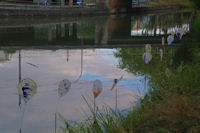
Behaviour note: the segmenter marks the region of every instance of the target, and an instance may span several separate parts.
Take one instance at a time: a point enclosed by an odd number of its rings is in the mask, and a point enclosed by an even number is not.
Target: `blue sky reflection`
[[[56,110],[69,120],[79,120],[83,119],[90,114],[89,109],[83,99],[82,95],[89,99],[92,98],[92,82],[97,79],[101,80],[103,84],[103,90],[97,99],[96,103],[100,109],[106,104],[114,108],[115,106],[115,91],[110,90],[113,84],[113,80],[122,76],[124,77],[117,86],[118,92],[118,109],[125,109],[132,105],[137,99],[140,94],[136,91],[143,86],[143,77],[138,77],[132,74],[118,68],[118,60],[114,57],[113,53],[116,49],[84,49],[82,59],[81,56],[81,50],[59,50],[55,51],[45,50],[21,50],[21,75],[22,79],[26,78],[30,78],[35,81],[38,87],[37,92],[28,102],[26,106],[23,100],[22,103],[22,108],[26,107],[23,119],[23,132],[29,133],[32,131],[39,133],[48,132],[54,132],[54,115]],[[5,133],[18,132],[20,127],[20,122],[22,110],[18,106],[18,100],[19,98],[17,88],[19,80],[19,65],[18,50],[15,54],[11,55],[9,60],[3,60],[0,64],[0,119],[0,131]],[[68,93],[60,99],[59,104],[57,103],[58,95],[58,88],[59,82],[64,79],[69,79],[72,83],[71,87]],[[81,66],[81,58],[83,63]]]

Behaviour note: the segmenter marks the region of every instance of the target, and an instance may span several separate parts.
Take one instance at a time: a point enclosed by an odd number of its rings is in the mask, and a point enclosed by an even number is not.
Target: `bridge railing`
[[[3,0],[5,1],[0,1],[0,5],[1,9],[3,7],[25,7],[23,6],[33,8],[42,7],[40,6],[45,7],[50,7],[48,8],[55,7],[53,8],[59,7],[57,8],[62,7],[78,7],[76,8],[84,7],[93,8],[91,7],[96,7],[96,3],[92,3],[80,2],[74,3],[70,5],[68,5],[70,4],[64,1],[53,2],[49,2],[49,0],[41,0],[35,1],[19,0]]]
[[[147,7],[152,6],[148,3],[152,0],[132,0],[132,7]]]

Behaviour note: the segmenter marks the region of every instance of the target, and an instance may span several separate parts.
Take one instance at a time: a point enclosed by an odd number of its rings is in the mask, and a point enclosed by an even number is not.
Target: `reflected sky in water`
[[[97,79],[101,80],[103,84],[103,90],[96,101],[100,109],[104,105],[108,105],[114,108],[115,106],[115,91],[110,90],[114,82],[114,78],[120,78],[123,74],[123,79],[117,84],[118,94],[118,109],[126,109],[136,100],[139,95],[136,89],[143,89],[143,77],[138,77],[118,68],[118,62],[112,53],[116,51],[115,49],[83,49],[85,50],[59,50],[55,51],[47,50],[21,50],[21,79],[30,78],[36,82],[37,86],[37,92],[28,102],[26,106],[22,100],[22,110],[18,106],[18,102],[19,98],[17,88],[19,80],[19,50],[14,54],[9,56],[8,59],[0,63],[0,92],[0,107],[1,105],[0,114],[1,119],[0,122],[1,131],[12,132],[19,130],[20,124],[20,115],[23,111],[23,108],[26,108],[23,119],[23,131],[28,132],[36,128],[41,132],[43,131],[48,132],[52,131],[54,126],[54,114],[56,110],[56,104],[57,106],[57,111],[63,115],[66,119],[73,120],[79,120],[85,118],[89,113],[90,115],[89,109],[82,97],[82,95],[86,97],[91,104],[92,94],[92,85],[94,80]],[[58,88],[59,82],[64,79],[69,79],[72,83],[71,87],[68,93],[59,100],[59,105],[57,105],[58,95]],[[81,69],[81,59],[83,64]],[[10,125],[12,125],[12,129],[10,129]],[[81,58],[81,51],[83,54]],[[79,79],[80,74],[81,78]]]
[[[115,109],[115,91],[117,88],[117,107],[121,110],[127,109],[137,101],[148,89],[148,79],[143,76],[137,76],[123,69],[119,68],[122,59],[126,59],[130,57],[134,57],[134,54],[138,54],[135,59],[139,59],[139,63],[146,66],[151,60],[151,64],[159,61],[162,64],[165,60],[167,52],[177,46],[180,40],[176,38],[170,49],[167,49],[168,45],[162,46],[162,37],[167,44],[166,39],[170,33],[183,28],[186,33],[190,31],[189,21],[191,17],[190,13],[176,14],[172,15],[132,16],[105,16],[93,18],[84,18],[78,21],[75,19],[69,20],[64,18],[59,20],[46,19],[40,18],[40,20],[32,18],[28,19],[22,18],[10,19],[2,19],[0,26],[0,119],[0,131],[4,133],[10,133],[19,132],[21,127],[23,133],[36,133],[54,132],[55,116],[55,112],[59,112],[62,116],[68,120],[82,120],[91,114],[87,105],[82,96],[86,97],[91,106],[93,98],[92,89],[93,82],[97,79],[101,81],[103,85],[103,90],[96,100],[96,105],[101,109],[103,105],[107,105]],[[17,88],[21,77],[21,80],[28,78],[32,79],[37,85],[37,91],[26,104],[21,98],[21,109],[19,105],[20,100]],[[64,96],[59,99],[58,89],[60,81],[66,79],[71,82],[71,86]],[[152,47],[152,58],[146,65],[143,60],[144,48],[147,43],[150,43]],[[119,81],[115,89],[111,91],[115,78],[119,79],[123,75],[123,79]],[[120,51],[126,53],[120,57],[115,57],[114,52],[120,55]],[[125,62],[129,66],[135,66],[134,62]],[[159,55],[161,46],[163,49],[161,60]],[[62,123],[58,122],[58,127]]]

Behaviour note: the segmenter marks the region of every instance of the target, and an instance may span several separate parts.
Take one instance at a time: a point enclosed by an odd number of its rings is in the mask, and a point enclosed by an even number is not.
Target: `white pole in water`
[[[117,110],[117,89],[116,87],[115,94],[116,95],[115,97],[116,99],[115,98],[116,105],[115,106],[115,110]]]
[[[57,110],[58,106],[59,103],[60,99],[60,98],[58,98],[57,101],[56,106],[55,119],[55,133],[57,132],[57,112],[58,108]]]
[[[57,126],[56,128],[57,121],[56,112],[55,113],[55,133],[56,133]]]
[[[95,98],[96,99],[94,96],[94,120],[96,121],[96,105],[95,104],[96,104],[95,100],[96,102]]]
[[[19,55],[18,58],[19,58],[19,64],[18,65],[19,65],[19,81],[18,81],[20,83],[21,82],[21,51],[19,50]],[[19,105],[20,109],[21,110],[21,95],[19,94],[19,102],[18,102],[18,105]],[[22,133],[22,129],[21,129],[22,128],[22,122],[20,123],[20,131],[19,132]],[[21,117],[22,117],[22,116]],[[22,119],[22,118],[21,118]],[[22,120],[21,121],[22,121]]]
[[[19,49],[19,81],[18,81],[20,84],[21,80],[21,51]],[[18,104],[21,109],[21,95],[19,93],[19,103]]]
[[[67,59],[66,59],[68,63],[69,59],[69,50],[67,48]]]
[[[117,110],[117,103],[118,105],[117,100],[117,87],[115,90],[115,110]],[[119,80],[118,79],[114,79],[114,83],[113,88],[116,86]],[[120,79],[121,81],[121,78]]]
[[[56,106],[55,119],[55,133],[57,132],[57,114],[59,102],[61,97],[60,97],[57,99]]]
[[[93,90],[94,102],[94,118],[96,123],[96,115],[97,111],[96,107],[95,103],[96,105],[95,101],[96,103],[96,99],[101,92],[102,92],[103,86],[101,81],[99,80],[95,80],[93,84],[93,88],[92,92]]]
[[[112,87],[111,88],[111,92],[113,90],[119,81],[123,79],[123,75],[119,78],[121,79],[114,79],[114,83]],[[116,87],[115,94],[115,109],[117,109],[117,103],[118,105],[117,98],[118,98],[117,95],[117,89]]]

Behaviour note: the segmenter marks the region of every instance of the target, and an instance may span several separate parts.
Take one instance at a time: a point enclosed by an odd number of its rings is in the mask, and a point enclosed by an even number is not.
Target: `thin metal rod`
[[[83,72],[83,49],[81,49],[81,69],[79,77],[72,83],[76,83],[81,79]],[[83,40],[82,38],[81,45],[83,44]]]
[[[96,101],[94,97],[94,119],[96,122]]]
[[[55,133],[56,133],[57,127],[57,116],[55,111]]]
[[[21,80],[21,51],[19,49],[19,81],[18,81],[20,84]],[[18,104],[21,109],[21,95],[19,93],[19,103]]]
[[[69,50],[67,48],[67,63],[69,60]]]
[[[115,103],[116,103],[115,108],[117,111],[117,103],[118,105],[117,100],[117,87],[115,90]]]
[[[55,133],[57,132],[57,115],[58,109],[60,98],[60,96],[57,100],[56,106],[55,117]]]

